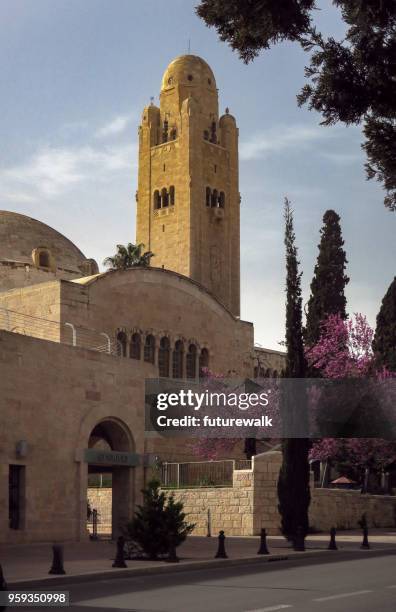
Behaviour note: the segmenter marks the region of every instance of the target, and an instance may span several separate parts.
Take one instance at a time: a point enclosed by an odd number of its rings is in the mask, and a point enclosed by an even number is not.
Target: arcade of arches
[[[181,379],[185,378],[190,379],[195,379],[203,374],[205,369],[209,368],[209,353],[208,349],[204,347],[200,349],[193,341],[185,342],[179,339],[172,343],[168,337],[164,336],[158,339],[151,333],[144,334],[139,332],[128,333],[125,331],[119,331],[116,336],[118,351],[120,356],[140,361],[142,359],[146,362],[154,364],[158,362],[158,376],[166,378],[170,377]]]

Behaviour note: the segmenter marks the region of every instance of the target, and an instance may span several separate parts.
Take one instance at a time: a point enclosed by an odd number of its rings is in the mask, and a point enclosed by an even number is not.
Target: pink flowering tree
[[[322,324],[321,336],[317,344],[307,350],[306,355],[310,367],[318,370],[324,378],[335,379],[372,377],[381,381],[393,375],[385,369],[376,372],[374,364],[374,356],[372,350],[373,330],[369,325],[365,316],[361,314],[355,314],[353,318],[345,321],[338,315],[330,315]],[[364,474],[363,490],[367,492],[369,472],[371,470],[383,472],[389,466],[396,461],[396,442],[374,438],[337,439],[325,438],[314,443],[310,452],[310,460],[323,462],[328,466],[332,461],[343,460],[348,462]]]
[[[353,319],[344,321],[340,315],[330,315],[321,325],[321,335],[318,343],[306,351],[306,356],[310,367],[319,370],[323,377],[331,379],[368,376],[373,366],[374,358],[371,346],[374,334],[372,329],[369,325],[365,316],[361,314],[355,314]]]
[[[243,438],[239,435],[236,429],[230,429],[231,435],[225,438],[209,437],[198,437],[193,439],[189,446],[191,451],[197,458],[205,460],[217,460],[225,457],[229,457],[235,454],[237,444],[248,459],[255,454],[256,438]],[[226,378],[224,375],[216,374],[206,368],[202,370],[203,375],[202,382],[210,392],[223,392],[227,393]],[[268,378],[268,386],[273,394],[271,404],[265,412],[276,421],[279,419],[279,414],[277,401],[275,397],[276,390],[274,385]],[[261,408],[254,408],[250,407],[246,414],[241,414],[241,416],[260,417],[262,412]],[[226,417],[231,416],[229,408],[224,407],[216,410],[217,415]],[[276,440],[267,439],[268,442],[276,444]],[[243,383],[240,390],[244,393]]]
[[[238,442],[238,438],[208,438],[200,437],[194,439],[189,445],[192,452],[197,458],[205,460],[215,460],[228,455],[231,453]],[[220,390],[222,386],[223,375],[216,374],[207,368],[202,368],[202,378],[205,382],[207,387],[212,390]]]

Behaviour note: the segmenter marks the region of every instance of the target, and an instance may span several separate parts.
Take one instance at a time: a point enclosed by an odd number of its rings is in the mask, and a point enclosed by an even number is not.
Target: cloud
[[[28,204],[36,202],[36,198],[30,194],[23,192],[14,191],[16,192],[11,192],[3,191],[5,192],[0,192],[1,198],[7,201],[12,202],[16,202],[22,204]]]
[[[355,163],[364,159],[363,153],[359,149],[355,152],[336,152],[338,151],[329,152],[331,151],[321,152],[321,156],[335,164],[341,165]]]
[[[120,134],[125,131],[125,130],[134,117],[134,115],[119,115],[104,125],[96,131],[95,136],[98,138],[105,138],[116,135]]]
[[[68,122],[60,126],[58,130],[59,135],[69,138],[72,137],[87,133],[90,127],[88,121],[71,121],[73,122]]]
[[[250,140],[242,141],[240,147],[240,160],[245,161],[261,158],[266,154],[272,152],[278,152],[291,149],[304,149],[310,147],[316,142],[333,134],[334,132],[321,126],[306,126],[297,124],[292,126],[278,126],[259,133],[251,137]]]
[[[0,183],[1,187],[0,196],[4,200],[18,201],[22,203],[56,198],[78,185],[85,183],[101,183],[111,181],[116,173],[132,172],[136,164],[136,143],[100,147],[85,146],[79,147],[45,147],[40,149],[24,162],[8,168],[0,169]]]

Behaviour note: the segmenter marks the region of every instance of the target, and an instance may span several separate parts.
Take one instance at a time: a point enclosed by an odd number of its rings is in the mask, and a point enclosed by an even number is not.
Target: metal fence
[[[50,341],[101,352],[113,355],[120,356],[120,349],[119,344],[111,340],[108,334],[87,328],[80,327],[68,322],[63,322],[53,321],[29,315],[0,307],[0,328],[7,331]]]
[[[218,461],[175,463],[164,462],[161,467],[161,483],[163,487],[170,488],[209,487],[215,486],[220,487],[232,487],[233,483],[233,472],[237,470],[251,469],[252,464],[251,460],[220,460]]]

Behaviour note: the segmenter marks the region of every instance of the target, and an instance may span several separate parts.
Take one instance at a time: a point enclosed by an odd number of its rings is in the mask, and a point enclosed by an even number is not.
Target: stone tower
[[[234,117],[227,112],[219,119],[218,108],[218,94],[212,70],[205,61],[195,55],[183,55],[171,61],[163,76],[160,97],[160,108],[152,104],[144,109],[139,134],[139,169],[137,203],[137,242],[145,244],[145,250],[154,251],[152,265],[181,273],[202,284],[238,317],[240,313],[240,199],[238,181],[238,131]]]

